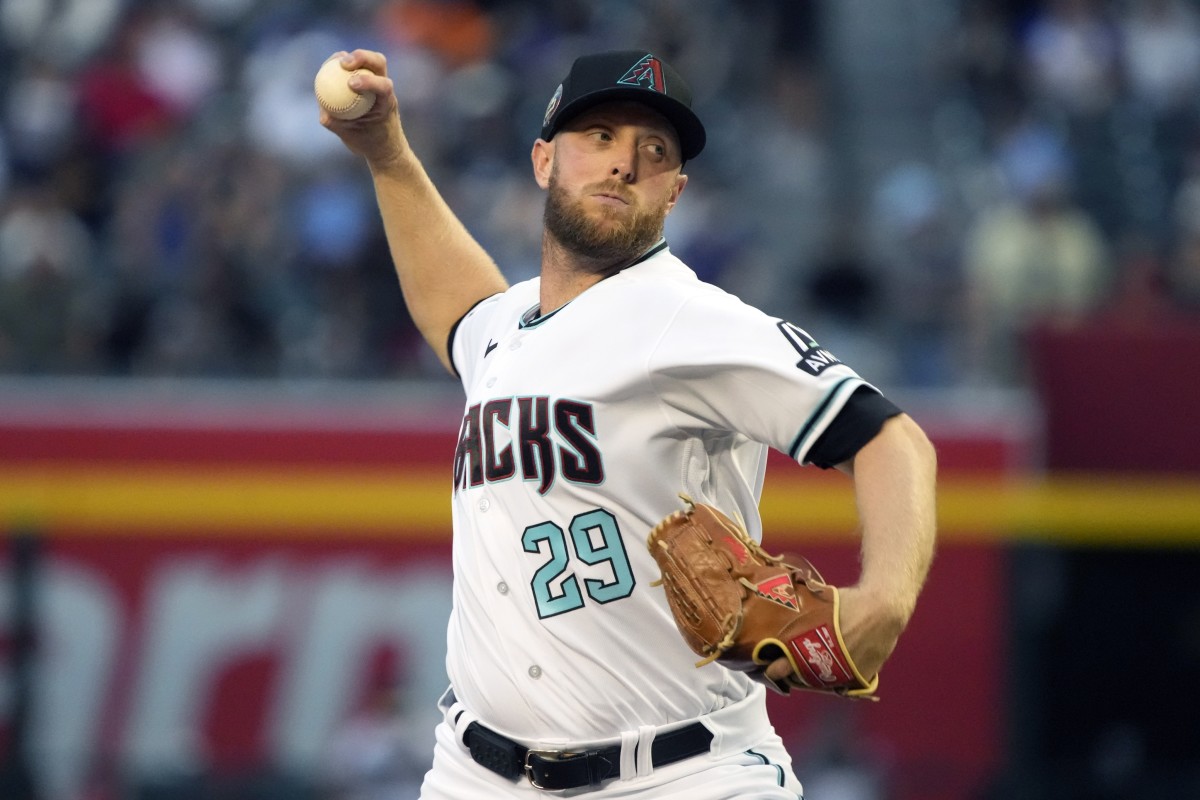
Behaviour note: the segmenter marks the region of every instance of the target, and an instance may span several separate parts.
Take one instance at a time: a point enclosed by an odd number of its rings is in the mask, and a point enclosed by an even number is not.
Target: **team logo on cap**
[[[636,86],[665,94],[666,90],[665,81],[663,75],[662,62],[652,55],[647,55],[627,71],[624,76],[616,82],[620,85]]]
[[[549,102],[544,115],[543,126],[547,125],[555,112],[558,108],[562,98],[564,85],[560,84]]]

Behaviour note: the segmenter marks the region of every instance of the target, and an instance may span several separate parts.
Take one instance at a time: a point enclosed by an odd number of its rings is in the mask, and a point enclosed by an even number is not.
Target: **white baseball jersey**
[[[758,504],[769,445],[800,461],[863,380],[800,330],[701,280],[661,243],[640,262],[596,284],[553,313],[538,314],[538,278],[478,303],[452,333],[452,358],[468,396],[454,469],[453,524],[454,603],[448,631],[448,672],[457,698],[488,726],[515,739],[574,742],[602,739],[642,725],[658,726],[698,717],[764,689],[742,674],[714,664],[698,669],[674,622],[645,542],[650,528],[681,505],[679,492],[743,518],[753,536],[761,538]]]

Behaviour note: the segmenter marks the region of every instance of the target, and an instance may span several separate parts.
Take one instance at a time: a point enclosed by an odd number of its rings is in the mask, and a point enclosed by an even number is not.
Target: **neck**
[[[633,257],[614,260],[592,258],[569,249],[547,232],[543,235],[540,292],[539,302],[542,313],[548,313],[561,307],[592,286],[638,260],[644,253],[639,253]]]

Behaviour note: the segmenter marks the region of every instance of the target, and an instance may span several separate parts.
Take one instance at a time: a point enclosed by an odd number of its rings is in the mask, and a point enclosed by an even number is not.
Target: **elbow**
[[[890,419],[885,425],[885,429],[889,429],[895,441],[899,442],[909,453],[914,466],[932,479],[937,473],[937,454],[935,446],[921,427],[908,414],[901,414]]]
[[[922,429],[909,417],[913,446],[917,457],[926,467],[931,476],[935,476],[937,472],[937,452],[933,443]]]
[[[937,454],[934,445],[919,425],[906,414],[901,413],[886,420],[878,433],[852,458],[837,465],[838,469],[852,477],[857,474],[859,462],[876,458],[886,458],[897,468],[903,463],[914,472],[934,478],[937,470]]]

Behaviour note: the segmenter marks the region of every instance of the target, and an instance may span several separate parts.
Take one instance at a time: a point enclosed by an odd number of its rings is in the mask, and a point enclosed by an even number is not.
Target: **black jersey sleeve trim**
[[[802,453],[806,452],[808,443],[813,431],[823,420],[827,411],[837,398],[841,397],[843,393],[853,394],[856,387],[862,385],[861,379],[854,377],[847,377],[842,379],[827,393],[816,410],[812,413],[799,432],[788,451],[788,455],[795,460],[800,461]],[[800,463],[808,463],[807,460]]]
[[[459,327],[463,320],[478,306],[486,300],[497,295],[489,295],[478,300],[469,307],[452,326],[447,337],[447,355],[451,370],[456,378],[462,379],[456,364],[454,363],[453,348],[454,338]]]
[[[808,462],[825,470],[849,460],[864,446],[876,436],[888,419],[904,412],[872,387],[860,386],[854,392],[836,416],[813,444],[807,456]]]

